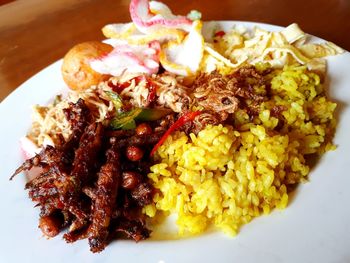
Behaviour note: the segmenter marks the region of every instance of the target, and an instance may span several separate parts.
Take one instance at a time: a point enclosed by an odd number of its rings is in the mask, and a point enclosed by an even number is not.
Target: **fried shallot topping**
[[[235,96],[235,94],[233,90],[228,89],[229,86],[228,83],[230,81],[217,72],[213,72],[209,74],[200,74],[196,80],[194,84],[194,95],[199,105],[207,109],[212,111],[217,112],[225,111],[229,113],[234,113],[237,109],[239,105],[239,100]]]
[[[221,113],[232,114],[243,105],[247,104],[247,100],[249,100],[249,104],[255,105],[267,99],[266,93],[257,89],[258,88],[267,85],[263,75],[264,73],[259,73],[255,67],[250,66],[241,68],[229,75],[223,75],[215,71],[208,74],[207,73],[203,73],[198,76],[194,82],[193,87],[193,93],[197,104],[207,110],[217,113]]]
[[[228,117],[240,109],[245,110],[250,117],[258,115],[260,110],[260,104],[268,99],[269,84],[265,77],[270,72],[267,70],[260,72],[253,66],[247,66],[239,69],[232,73],[227,75],[223,75],[216,71],[209,73],[201,73],[195,80],[192,86],[194,99],[194,104],[203,108],[202,113],[196,117],[191,127],[187,130],[196,134],[208,124],[215,125],[226,122],[231,119]],[[280,113],[284,109],[276,108],[276,114]]]

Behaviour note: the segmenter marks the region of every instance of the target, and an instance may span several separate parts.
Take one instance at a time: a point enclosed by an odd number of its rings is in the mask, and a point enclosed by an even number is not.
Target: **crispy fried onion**
[[[234,91],[227,89],[227,79],[217,72],[213,72],[209,74],[200,74],[196,80],[194,84],[195,89],[193,94],[199,105],[207,109],[211,110],[215,112],[220,112],[224,111],[228,113],[233,113],[238,109],[239,100],[235,96]]]
[[[194,119],[191,131],[192,132],[196,134],[197,134],[202,130],[208,125],[210,124],[213,125],[218,125],[222,120],[221,116],[217,116],[219,115],[214,112],[206,111],[204,111]]]
[[[125,87],[122,90],[119,95],[124,99],[129,101],[133,106],[143,108],[148,106],[149,104],[149,99],[148,101],[150,91],[148,88],[146,78],[142,78],[140,81],[136,81],[136,75],[132,75],[125,73],[120,77],[121,78],[115,77],[110,79],[109,81],[111,81],[115,86],[119,86],[121,85]]]
[[[176,77],[172,74],[162,74],[155,77],[155,82],[158,86],[157,92],[157,102],[158,106],[168,107],[174,111],[179,113],[188,108],[191,103],[191,99],[189,95],[189,91],[187,87],[181,84],[182,80],[180,77]]]
[[[193,85],[194,92],[193,92],[196,102],[205,109],[218,113],[224,112],[228,114],[234,113],[238,109],[240,101],[250,100],[250,104],[254,105],[266,100],[266,93],[258,93],[253,86],[265,86],[265,80],[263,76],[269,72],[265,72],[259,73],[254,66],[248,66],[239,69],[230,75],[222,75],[216,71],[212,72],[209,74],[203,73],[198,76]]]
[[[114,77],[109,80],[113,86],[124,86],[119,94],[122,98],[129,101],[133,106],[137,107],[144,108],[149,106],[150,82],[156,87],[156,96],[154,106],[155,107],[169,108],[175,112],[180,112],[188,108],[191,102],[191,98],[189,96],[188,88],[182,85],[182,78],[168,73],[153,75],[147,79],[142,77],[140,81],[136,80],[138,76],[126,73],[119,77]]]

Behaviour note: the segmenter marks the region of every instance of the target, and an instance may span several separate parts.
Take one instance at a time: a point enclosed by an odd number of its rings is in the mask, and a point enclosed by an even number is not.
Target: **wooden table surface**
[[[125,22],[130,21],[128,9],[129,0],[19,0],[15,1],[0,1],[0,102],[19,85],[37,72],[63,56],[75,44],[89,40],[101,40],[103,36],[100,30],[106,23]],[[164,0],[163,2],[169,5],[175,14],[186,14],[193,9],[201,10],[203,20],[236,20],[262,22],[285,26],[296,21],[304,31],[336,43],[336,44],[350,51],[350,0],[200,0],[178,0],[174,1]]]

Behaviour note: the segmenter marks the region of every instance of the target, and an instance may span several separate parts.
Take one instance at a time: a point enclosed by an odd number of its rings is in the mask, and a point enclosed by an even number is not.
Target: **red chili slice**
[[[140,75],[127,81],[123,83],[120,83],[116,85],[110,82],[108,84],[113,90],[114,91],[118,93],[118,94],[122,92],[122,90],[130,86],[132,80],[135,80],[136,84],[137,84],[144,80],[146,83],[146,87],[148,88],[149,92],[149,94],[147,98],[147,103],[148,105],[153,102],[156,98],[156,91],[158,87],[156,83],[154,82],[148,77],[144,75]]]
[[[114,84],[110,81],[109,80],[108,85],[111,89],[112,88],[113,91],[118,93],[119,94],[126,88],[131,84],[129,81],[122,83]]]
[[[148,84],[149,93],[148,98],[148,102],[151,103],[156,99],[156,92],[158,87],[156,83],[155,83],[150,79],[148,79],[148,82],[149,86]]]
[[[223,37],[226,33],[223,31],[219,31],[217,32],[216,32],[214,36],[217,37]]]
[[[170,134],[176,130],[181,127],[186,123],[191,121],[192,122],[195,118],[197,116],[202,112],[200,111],[196,111],[194,112],[190,112],[182,116],[174,123],[170,127],[164,134],[158,142],[153,148],[150,154],[152,156],[156,151],[165,141]]]

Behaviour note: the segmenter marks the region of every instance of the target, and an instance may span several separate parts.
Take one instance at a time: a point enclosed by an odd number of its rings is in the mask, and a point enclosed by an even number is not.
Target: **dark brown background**
[[[16,1],[0,0],[0,101],[4,98],[19,85],[28,78],[64,55],[74,44],[88,40],[102,39],[102,34],[100,30],[107,23],[130,21],[128,10],[129,0],[20,0]],[[263,22],[284,26],[296,21],[303,30],[309,33],[331,41],[350,51],[350,0],[214,0],[180,0],[174,1],[164,0],[176,14],[186,14],[192,9],[196,9],[202,12],[204,20],[237,20]],[[200,6],[196,3],[200,2]]]

